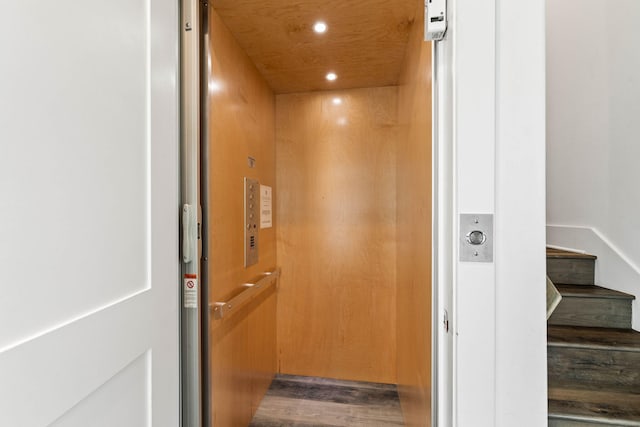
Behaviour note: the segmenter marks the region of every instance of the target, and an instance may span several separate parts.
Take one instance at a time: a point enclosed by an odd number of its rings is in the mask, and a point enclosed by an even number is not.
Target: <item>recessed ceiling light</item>
[[[326,79],[330,81],[335,81],[337,79],[337,75],[333,72],[329,72],[326,76]]]
[[[338,105],[342,104],[342,99],[338,97],[334,97],[332,101],[334,105]]]
[[[314,31],[319,34],[325,33],[327,31],[327,27],[326,23],[322,22],[323,21],[319,21],[315,23],[313,27]]]

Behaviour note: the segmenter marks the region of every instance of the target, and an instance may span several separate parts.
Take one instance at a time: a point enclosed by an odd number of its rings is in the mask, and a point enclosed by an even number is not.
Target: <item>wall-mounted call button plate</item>
[[[460,243],[459,258],[461,262],[493,262],[493,214],[460,214]]]
[[[244,216],[245,226],[244,235],[245,247],[244,266],[247,267],[256,264],[259,258],[258,241],[259,226],[258,222],[259,214],[259,204],[260,186],[259,181],[244,177],[244,191],[245,201],[244,205],[245,209]]]

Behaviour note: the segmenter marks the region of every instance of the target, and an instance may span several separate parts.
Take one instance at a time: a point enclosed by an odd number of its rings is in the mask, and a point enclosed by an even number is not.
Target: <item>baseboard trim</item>
[[[584,254],[586,254],[586,251],[581,249],[570,248],[551,244],[547,244],[546,247],[552,249],[577,253]]]

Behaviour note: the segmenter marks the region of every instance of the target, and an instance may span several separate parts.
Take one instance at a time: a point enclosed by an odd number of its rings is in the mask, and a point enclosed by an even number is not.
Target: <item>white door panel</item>
[[[144,333],[151,328],[151,314],[147,308],[151,303],[150,292],[146,292],[111,306],[38,337],[0,354],[0,376],[2,380],[0,400],[3,409],[0,413],[0,425],[21,425],[30,426],[47,425],[95,390],[152,347],[152,337]],[[14,419],[12,415],[21,414],[19,419]]]
[[[111,1],[106,9],[104,3],[67,1],[65,5],[47,2],[10,2],[9,13],[3,11],[0,26],[7,25],[17,31],[3,30],[2,52],[7,46],[15,56],[3,59],[2,104],[3,159],[0,171],[0,194],[15,195],[2,201],[4,223],[12,243],[19,245],[3,253],[2,284],[23,280],[2,290],[7,301],[27,301],[36,316],[27,316],[10,330],[2,332],[0,348],[26,335],[36,334],[51,325],[64,323],[78,316],[148,287],[148,263],[139,261],[148,259],[148,147],[147,22],[144,7],[123,7],[145,2],[116,1],[125,12],[118,12]],[[131,41],[109,38],[121,15],[136,19],[137,32],[131,31]],[[0,310],[0,325],[16,318],[24,308],[14,302]],[[32,293],[34,284],[39,292]],[[25,31],[27,21],[31,30]]]
[[[144,426],[149,424],[149,414],[139,410],[140,407],[144,407],[148,405],[147,399],[149,394],[150,374],[150,353],[146,352],[124,369],[54,423],[51,427],[106,427],[126,425],[133,425]],[[102,403],[107,400],[113,403],[106,409]]]
[[[59,2],[7,2],[0,17],[0,161],[0,426],[86,425],[178,425],[179,402],[178,329],[179,260],[178,255],[178,3],[170,0],[117,0],[108,2],[63,0]]]

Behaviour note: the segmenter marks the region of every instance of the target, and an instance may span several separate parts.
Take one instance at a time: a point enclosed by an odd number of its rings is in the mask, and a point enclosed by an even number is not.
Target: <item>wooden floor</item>
[[[547,352],[548,369],[549,427],[640,427],[640,333],[631,329],[633,295],[594,285],[596,256],[548,249],[547,254],[547,273],[562,296],[562,300],[548,321]]]
[[[632,352],[640,352],[640,333],[630,329],[602,328],[594,328],[570,326],[548,326],[548,342],[551,346],[562,347],[584,348],[625,351]]]
[[[261,404],[251,424],[254,427],[331,426],[404,426],[398,395],[395,385],[362,382],[344,381],[313,377],[278,375],[274,380],[267,394]]]
[[[549,388],[549,414],[557,418],[554,425],[574,425],[569,423],[561,424],[562,414],[571,413],[570,420],[579,420],[589,426],[604,425],[603,418],[610,419],[606,424],[613,427],[620,426],[640,426],[640,394],[618,393],[608,391],[571,389],[557,388]]]

